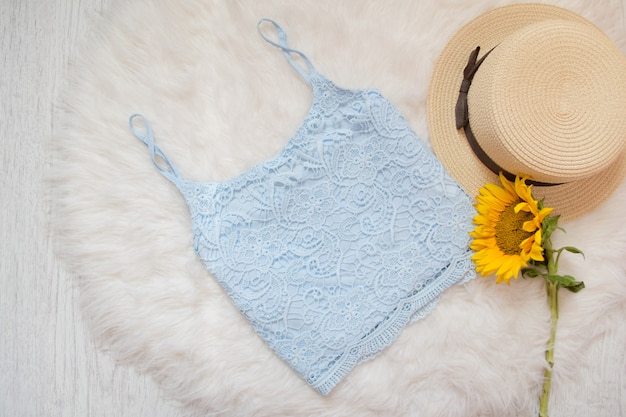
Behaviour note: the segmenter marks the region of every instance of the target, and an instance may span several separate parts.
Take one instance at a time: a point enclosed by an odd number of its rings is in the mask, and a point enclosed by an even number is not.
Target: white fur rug
[[[188,179],[222,181],[277,153],[302,121],[312,94],[278,50],[261,40],[255,25],[261,17],[273,18],[287,31],[290,45],[306,53],[318,70],[343,87],[377,87],[405,115],[418,135],[428,141],[425,100],[431,68],[448,39],[466,22],[489,9],[509,3],[501,0],[448,0],[435,2],[404,0],[188,1],[134,1],[107,15],[75,60],[55,123],[61,126],[53,142],[52,196],[55,210],[53,228],[59,254],[76,274],[83,312],[98,343],[121,363],[136,367],[158,381],[167,395],[209,415],[240,416],[535,416],[544,367],[543,354],[549,331],[549,316],[542,282],[517,280],[510,286],[496,286],[493,279],[477,279],[448,291],[430,316],[407,327],[394,344],[372,360],[356,367],[327,398],[317,394],[263,344],[204,268],[191,247],[190,219],[182,196],[154,169],[146,147],[128,131],[128,116],[139,111],[151,120],[159,144]],[[551,408],[552,416],[618,416],[626,410],[626,361],[624,357],[626,300],[626,186],[624,182],[615,194],[595,212],[565,225],[569,233],[555,237],[557,243],[578,246],[587,258],[564,257],[560,269],[585,281],[587,288],[577,295],[562,291]],[[549,2],[571,9],[596,23],[626,52],[625,6],[622,0],[562,0]]]

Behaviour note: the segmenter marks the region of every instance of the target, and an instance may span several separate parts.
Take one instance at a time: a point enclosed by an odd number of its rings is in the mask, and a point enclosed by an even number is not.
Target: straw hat
[[[577,14],[558,7],[540,4],[516,4],[495,9],[472,20],[451,38],[435,65],[427,98],[429,130],[434,151],[451,175],[473,196],[484,183],[498,183],[498,177],[485,165],[492,164],[495,171],[503,170],[514,174],[527,175],[540,183],[533,186],[535,198],[545,198],[546,206],[554,207],[564,220],[569,220],[592,210],[612,193],[626,175],[626,57],[597,27]],[[477,69],[464,80],[464,74],[470,55],[478,46]],[[486,156],[479,158],[468,142],[474,133],[476,153],[484,152]],[[460,112],[458,130],[455,112]],[[462,83],[466,94],[460,94]]]

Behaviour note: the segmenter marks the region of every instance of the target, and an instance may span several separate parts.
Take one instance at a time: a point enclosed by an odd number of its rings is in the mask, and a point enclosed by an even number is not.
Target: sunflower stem
[[[545,280],[547,290],[551,316],[551,325],[550,336],[545,355],[547,366],[544,372],[544,380],[540,403],[539,417],[548,417],[548,408],[550,393],[552,376],[554,361],[554,346],[555,342],[558,317],[558,296],[559,284],[546,279]]]

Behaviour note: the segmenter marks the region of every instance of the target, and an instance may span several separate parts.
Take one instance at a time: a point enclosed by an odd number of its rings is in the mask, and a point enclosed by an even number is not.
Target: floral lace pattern
[[[390,343],[407,323],[428,313],[445,288],[474,276],[468,248],[473,209],[469,198],[447,174],[426,145],[417,138],[401,115],[376,90],[342,90],[317,73],[311,79],[315,97],[308,117],[279,155],[224,183],[198,183],[182,180],[177,184],[189,204],[194,226],[194,248],[240,310],[270,347],[322,394],[327,394],[353,366],[375,355]]]
[[[184,180],[154,142],[150,125],[145,121],[147,133],[142,135],[131,125],[132,132],[148,145],[155,165],[184,195],[192,216],[194,249],[207,267],[264,341],[322,395],[327,395],[354,366],[374,356],[391,343],[408,323],[429,313],[445,289],[474,277],[469,244],[474,210],[470,198],[446,172],[427,146],[419,140],[399,112],[376,89],[352,90],[340,88],[315,71],[304,55],[287,47],[285,34],[276,24],[281,44],[269,42],[304,57],[310,71],[297,70],[312,86],[314,97],[308,116],[279,154],[230,180],[219,183],[202,183]]]

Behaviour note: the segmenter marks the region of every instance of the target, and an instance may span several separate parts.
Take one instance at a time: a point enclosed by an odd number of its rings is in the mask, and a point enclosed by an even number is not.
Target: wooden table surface
[[[46,200],[46,173],[50,163],[49,140],[54,130],[53,113],[67,70],[68,59],[75,50],[78,41],[93,25],[102,11],[121,3],[121,0],[2,0],[0,6],[0,151],[1,177],[0,198],[0,322],[2,329],[0,340],[0,416],[12,417],[99,416],[189,416],[194,414],[179,410],[176,403],[163,398],[155,382],[127,368],[116,367],[110,358],[97,350],[85,331],[76,303],[77,291],[72,286],[72,279],[55,259],[49,234],[50,205]]]

